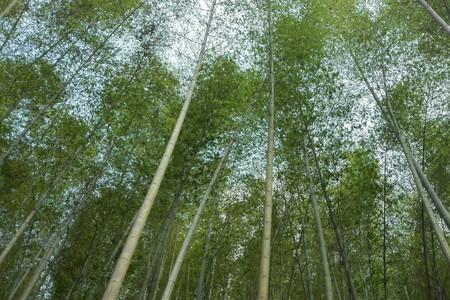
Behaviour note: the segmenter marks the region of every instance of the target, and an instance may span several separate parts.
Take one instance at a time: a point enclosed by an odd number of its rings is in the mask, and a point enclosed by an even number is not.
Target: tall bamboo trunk
[[[343,299],[341,293],[340,287],[337,281],[337,276],[335,271],[333,267],[334,266],[330,266],[331,276],[332,274],[333,281],[335,288],[338,300],[342,300]]]
[[[123,249],[102,299],[106,300],[117,299],[124,279],[133,255],[155,199],[169,163],[188,110],[193,95],[197,80],[198,75],[201,68],[213,17],[216,4],[216,0],[214,0],[210,12],[197,63],[185,101],[178,117],[177,121],[153,179],[143,203],[138,212],[137,216]]]
[[[436,285],[437,293],[437,298],[440,300],[444,299],[443,298],[442,291],[442,287],[439,272],[437,268],[436,253],[435,249],[434,236],[433,232],[431,232],[431,243],[432,261],[432,265],[433,277]]]
[[[446,224],[450,230],[450,214],[432,187],[426,176],[423,172],[421,167],[417,163],[412,154],[411,150],[408,145],[404,137],[401,132],[400,128],[393,112],[389,99],[386,99],[387,104],[385,108],[388,121],[391,125],[398,140],[407,159],[408,164],[410,169],[414,169],[418,177],[421,184],[425,189],[438,210],[439,214]]]
[[[450,27],[434,10],[425,0],[418,0],[418,1],[425,9],[430,15],[442,28],[449,36],[450,34]]]
[[[387,224],[387,164],[386,155],[387,149],[385,149],[384,157],[383,184],[383,285],[384,299],[388,299],[388,290],[387,286],[388,282],[387,269],[387,229],[388,231]]]
[[[388,100],[388,106],[387,110],[388,116],[388,121],[391,125],[400,143],[406,158],[409,167],[412,174],[418,191],[422,199],[424,206],[437,237],[440,244],[443,252],[448,264],[450,265],[450,248],[448,244],[442,229],[435,218],[434,213],[432,209],[430,200],[428,198],[424,188],[419,173],[420,168],[417,167],[417,163],[415,163],[413,156],[402,135],[396,121],[391,109]],[[450,229],[450,216],[448,212],[440,200],[433,197],[432,194],[429,194],[434,203],[438,211],[445,222]]]
[[[415,160],[409,147],[407,142],[402,133],[392,109],[389,98],[388,98],[386,93],[385,106],[382,102],[369,82],[363,71],[359,62],[355,57],[352,50],[350,50],[350,54],[363,80],[377,105],[380,109],[385,120],[393,131],[398,142],[399,143],[406,158],[408,166],[412,172],[417,173],[412,177],[417,178],[416,186],[420,185],[422,191],[424,186],[435,206],[440,216],[444,221],[450,230],[450,214],[434,190],[420,167]]]
[[[208,295],[207,299],[211,299],[214,286],[214,278],[216,266],[216,257],[213,257],[212,264],[212,268],[210,278],[209,280]]]
[[[88,269],[89,264],[92,257],[92,252],[95,244],[98,228],[98,226],[95,226],[95,231],[89,245],[88,250],[89,248],[88,253],[85,258],[83,264],[82,268],[79,271],[77,275],[65,297],[65,300],[67,300],[71,299],[72,295],[82,279]]]
[[[165,262],[167,257],[166,253],[164,253],[161,265],[162,266],[159,270],[157,279],[156,280],[155,288],[153,292],[153,294],[151,300],[155,300],[158,292],[159,291],[159,287],[161,279],[163,274]]]
[[[162,263],[163,254],[166,248],[169,237],[170,230],[175,219],[178,208],[183,198],[183,194],[184,186],[186,182],[189,172],[190,167],[184,170],[183,175],[181,182],[178,186],[175,196],[168,213],[162,228],[161,232],[161,236],[158,243],[155,253],[149,257],[149,264],[145,279],[143,283],[139,297],[142,300],[148,298],[147,295],[153,295],[155,291],[156,282]]]
[[[8,300],[12,300],[14,299],[22,284],[30,273],[33,267],[35,261],[38,261],[38,259],[40,256],[43,250],[44,249],[40,249],[39,251],[30,262],[29,266],[20,279],[15,285],[8,297]]]
[[[304,167],[306,176],[308,178],[308,182],[310,197],[312,205],[316,228],[319,243],[321,258],[322,266],[324,274],[325,291],[325,295],[327,300],[333,300],[333,295],[332,284],[329,265],[325,239],[323,232],[317,200],[317,197],[314,188],[314,182],[310,170],[309,162],[306,149],[304,137],[302,137],[301,146],[302,146],[303,154]]]
[[[14,246],[17,241],[24,232],[26,228],[30,223],[34,217],[37,211],[38,207],[34,207],[36,208],[33,208],[31,212],[30,212],[25,220],[16,232],[14,236],[9,242],[5,248],[2,252],[0,256],[0,265],[2,264],[9,253]]]
[[[303,251],[305,263],[305,271],[307,276],[306,280],[307,280],[306,288],[307,287],[306,291],[308,300],[313,300],[312,278],[312,277],[309,265],[309,259],[306,230],[305,220],[303,214],[302,217],[302,221],[301,219],[302,224],[303,234]]]
[[[50,258],[55,252],[57,249],[59,238],[63,237],[69,231],[71,223],[70,222],[70,218],[68,218],[65,224],[60,231],[55,234],[54,242],[50,246],[45,253],[43,258],[33,273],[32,277],[31,277],[19,298],[20,300],[24,300],[28,298],[40,276],[48,262]],[[72,215],[76,215],[81,208],[87,195],[91,193],[101,175],[97,175],[88,183],[83,193],[76,202],[75,206],[73,210]]]
[[[435,217],[430,201],[427,196],[428,196],[422,184],[422,182],[417,170],[421,168],[416,168],[416,164],[413,159],[412,154],[402,134],[394,116],[388,100],[386,100],[387,104],[387,109],[383,104],[370,84],[361,67],[358,60],[354,56],[352,51],[350,49],[350,54],[362,78],[371,94],[381,111],[388,124],[389,124],[402,148],[404,154],[409,168],[411,172],[418,192],[424,205],[425,211],[426,211],[441,247],[442,251],[447,262],[450,266],[450,249],[445,236]],[[440,201],[434,202],[434,203],[440,215],[449,227],[450,224],[450,218],[447,219],[448,213],[443,205]],[[431,197],[432,200],[439,200]]]
[[[45,253],[43,258],[33,273],[32,277],[30,278],[19,299],[26,299],[30,294],[34,286],[35,285],[48,262],[51,256],[56,250],[58,244],[59,238],[63,236],[63,234],[68,232],[70,228],[70,217],[66,222],[62,229],[55,236],[54,241]],[[101,175],[101,172],[100,172],[92,178],[91,181],[87,183],[84,191],[75,203],[75,206],[73,210],[72,215],[76,215],[79,210],[83,205],[86,198],[93,190],[95,186]],[[109,157],[110,149],[107,154]]]
[[[199,277],[197,287],[197,297],[196,295],[197,300],[203,300],[204,294],[205,275],[206,271],[207,263],[209,255],[209,245],[212,234],[213,220],[213,216],[215,215],[212,215],[209,221],[209,223],[207,235],[205,240],[203,252]]]
[[[325,200],[330,221],[334,231],[338,248],[340,253],[344,270],[350,299],[356,300],[358,299],[355,287],[351,276],[350,265],[347,256],[345,247],[345,243],[343,240],[341,232],[337,223],[335,217],[330,197],[329,197],[325,181],[320,167],[318,158],[313,144],[311,142],[311,147],[315,164],[321,187]]]
[[[136,216],[134,216],[132,220],[127,227],[118,243],[109,257],[107,262],[105,266],[105,273],[107,273],[115,258],[117,256],[123,245],[127,236],[128,235],[135,220]]]
[[[120,250],[121,250],[126,238],[130,231],[136,217],[137,216],[134,216],[131,222],[130,222],[125,230],[116,246],[111,253],[103,270],[102,276],[100,280],[98,280],[96,285],[95,288],[94,288],[89,291],[88,298],[89,299],[95,298],[95,294],[96,296],[100,291],[102,289],[106,288],[107,281],[108,277],[108,273],[112,264],[117,256]]]
[[[258,300],[267,300],[269,296],[270,265],[271,243],[272,219],[272,208],[273,186],[273,167],[274,145],[274,71],[272,33],[272,11],[271,0],[267,0],[268,20],[268,34],[269,38],[268,45],[269,73],[270,86],[268,104],[268,134],[266,160],[265,200],[264,205],[264,217],[262,237],[259,275],[258,292]]]
[[[26,300],[30,295],[36,283],[39,279],[40,276],[47,264],[52,254],[53,254],[58,243],[58,237],[54,237],[56,238],[47,250],[44,255],[37,267],[32,274],[32,275],[18,299],[22,300]]]
[[[432,291],[430,277],[429,273],[428,260],[427,250],[426,235],[425,223],[424,206],[421,201],[420,206],[421,233],[423,254],[423,258],[425,271],[425,275],[427,290],[427,295],[429,299],[432,299]],[[425,105],[424,125],[422,131],[422,159],[421,166],[425,171],[425,151],[426,139],[427,117],[427,106]],[[419,202],[420,202],[420,197],[418,198]]]
[[[178,275],[182,265],[194,233],[197,226],[200,220],[201,215],[206,205],[207,201],[220,174],[220,173],[224,166],[225,162],[228,157],[235,140],[232,140],[229,144],[216,169],[207,189],[204,194],[197,209],[196,213],[183,242],[182,246],[178,255],[174,266],[170,273],[168,281],[161,300],[169,300],[171,295]]]

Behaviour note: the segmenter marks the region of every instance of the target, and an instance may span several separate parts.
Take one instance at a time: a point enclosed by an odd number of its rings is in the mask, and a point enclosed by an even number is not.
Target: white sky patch
[[[358,8],[363,11],[367,11],[371,16],[372,18],[376,18],[376,17],[384,6],[384,4],[382,0],[359,0],[358,3]]]

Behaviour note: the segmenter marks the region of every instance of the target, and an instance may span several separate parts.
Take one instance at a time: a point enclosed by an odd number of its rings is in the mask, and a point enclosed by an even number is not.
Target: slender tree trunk
[[[162,261],[162,266],[159,270],[158,275],[156,282],[154,292],[153,290],[153,295],[151,299],[152,300],[156,300],[156,297],[159,290],[159,286],[162,276],[164,270],[164,266],[166,258],[166,253],[164,253]]]
[[[407,300],[411,300],[409,294],[407,287],[404,285],[403,287],[405,294],[405,296]]]
[[[190,104],[195,88],[198,75],[201,68],[203,59],[206,49],[207,41],[212,21],[216,3],[216,0],[214,0],[210,12],[197,63],[186,98],[164,153],[154,177],[142,205],[137,214],[137,217],[126,241],[107,288],[103,296],[102,300],[109,300],[116,299],[119,294],[122,284],[140,237],[162,181],[174,149]]]
[[[383,115],[393,130],[402,148],[412,175],[418,192],[421,198],[428,216],[441,246],[441,248],[448,264],[450,265],[450,248],[446,240],[445,236],[436,219],[429,200],[421,181],[413,158],[411,152],[404,139],[397,124],[389,104],[387,100],[388,108],[384,106],[365,76],[359,63],[350,49],[350,53],[360,74],[364,81],[372,96],[381,110]],[[440,201],[434,203],[440,215],[445,220],[448,227],[450,223],[450,218],[447,219],[448,213],[443,205]],[[432,200],[436,200],[432,196]]]
[[[374,272],[373,262],[372,255],[372,244],[370,240],[369,233],[371,228],[370,227],[368,223],[367,225],[366,234],[367,249],[368,263],[369,278],[367,286],[369,290],[371,295],[374,296],[375,299],[379,299],[378,290],[374,288],[373,280]],[[367,220],[367,223],[371,221]]]
[[[398,126],[389,103],[387,100],[388,104],[388,110],[390,122],[393,126],[394,130],[401,145],[405,154],[408,164],[412,173],[418,190],[423,202],[429,218],[438,239],[447,261],[450,265],[450,248],[448,244],[444,234],[437,221],[435,217],[432,209],[431,204],[425,192],[419,173],[423,175],[422,179],[425,178],[423,173],[418,166],[414,159],[410,150],[401,134]],[[429,194],[441,216],[450,229],[450,216],[448,212],[440,200],[432,196],[437,196],[436,195],[430,185],[429,188],[434,192]]]
[[[313,144],[310,139],[310,143],[315,164],[323,195],[324,195],[325,201],[327,208],[329,218],[335,234],[337,244],[341,257],[348,289],[349,295],[350,300],[356,300],[358,299],[355,287],[351,276],[350,267],[347,256],[345,247],[345,243],[343,240],[341,232],[337,224],[334,213],[331,200],[328,194],[326,184],[324,179],[322,173],[317,155]]]
[[[109,258],[105,266],[105,273],[107,273],[109,269],[115,258],[121,249],[130,230],[135,220],[136,216],[135,216],[129,224],[123,234],[121,238],[114,249]]]
[[[28,7],[28,5],[31,0],[27,0],[24,4],[24,5],[19,15],[16,19],[11,29],[7,34],[3,42],[0,47],[0,53],[1,53],[3,49],[14,34],[15,33],[19,23]],[[12,0],[6,9],[0,13],[0,19],[4,17],[15,5],[18,1],[19,0]]]
[[[89,254],[85,259],[83,265],[81,269],[78,273],[73,283],[70,288],[65,297],[65,300],[67,300],[71,299],[73,293],[79,284],[79,283],[84,275],[89,265],[91,257]]]
[[[304,137],[302,137],[301,145],[303,150],[303,156],[305,173],[308,180],[309,189],[312,206],[314,215],[320,250],[321,256],[322,265],[324,274],[325,292],[326,300],[333,300],[333,294],[331,278],[325,239],[324,236],[321,222],[319,210],[317,201],[317,197],[314,188],[314,182],[310,170],[309,161],[307,155]]]
[[[55,239],[51,245],[47,250],[44,255],[39,264],[32,274],[32,275],[24,289],[18,299],[22,300],[26,300],[30,295],[35,285],[44,269],[48,262],[52,254],[53,254],[58,243],[58,236],[56,236]]]
[[[437,268],[436,253],[435,249],[434,236],[433,232],[431,232],[431,241],[432,261],[432,267],[433,275],[436,285],[437,293],[438,297],[436,297],[440,300],[444,299],[443,298],[442,293],[442,288],[439,274],[439,270]],[[432,226],[430,223],[430,227]]]
[[[389,100],[386,93],[386,100],[385,98],[386,105],[384,105],[369,82],[362,69],[358,61],[355,57],[352,50],[350,48],[350,54],[360,74],[368,89],[382,113],[386,121],[393,131],[402,149],[407,161],[409,167],[412,173],[417,175],[412,174],[416,183],[416,186],[420,185],[422,191],[424,186],[429,195],[436,207],[440,216],[444,221],[450,230],[450,214],[432,187],[426,176],[415,160],[405,138],[403,136],[397,121],[395,117]],[[430,203],[428,200],[427,198],[427,202]]]
[[[212,269],[209,283],[208,294],[208,298],[206,299],[213,299],[211,298],[214,286],[214,279],[216,264],[216,257],[214,257],[212,263]]]
[[[184,187],[189,173],[190,167],[186,167],[183,173],[183,177],[175,193],[175,196],[168,213],[164,223],[161,231],[161,235],[154,255],[150,255],[149,260],[149,264],[146,275],[139,297],[142,300],[148,298],[146,295],[150,295],[154,294],[155,290],[156,282],[157,277],[162,264],[163,252],[165,251],[169,237],[170,230],[173,223],[174,222],[179,205],[182,201]]]
[[[419,196],[420,206],[421,229],[422,236],[423,254],[425,272],[427,288],[428,298],[432,300],[432,290],[430,278],[429,274],[428,259],[427,250],[425,222],[424,209],[423,201],[422,203]],[[425,112],[423,120],[424,125],[422,132],[422,159],[421,166],[425,171],[425,151],[426,139],[427,117],[427,107],[425,104]]]
[[[14,236],[9,242],[5,248],[2,252],[0,256],[0,265],[3,263],[8,254],[14,246],[17,241],[23,233],[34,217],[37,211],[38,207],[34,207],[36,208],[33,208],[31,212],[30,212],[25,220],[16,232]]]
[[[411,158],[415,168],[422,183],[429,195],[436,207],[441,217],[444,221],[448,228],[450,229],[450,214],[443,204],[439,197],[431,185],[426,176],[423,172],[421,167],[420,167],[412,156],[410,149],[408,147],[407,151],[408,151]]]
[[[201,215],[206,205],[206,203],[212,191],[214,185],[217,180],[222,169],[234,143],[234,140],[229,143],[229,144],[224,154],[217,167],[205,193],[202,198],[193,220],[191,224],[188,232],[184,240],[173,269],[170,273],[166,288],[161,299],[164,300],[169,300],[174,286],[178,275],[182,265],[189,246],[194,233],[197,226],[200,220]]]
[[[422,201],[420,201],[420,196],[419,198],[420,204],[421,224],[422,249],[423,258],[425,273],[427,287],[427,291],[428,299],[432,299],[432,291],[430,277],[429,273],[428,260],[427,249],[425,225],[424,206]]]
[[[387,274],[387,162],[386,155],[387,149],[385,149],[384,162],[384,169],[383,174],[384,178],[383,183],[383,285],[384,299],[387,300],[388,294],[388,290],[387,285],[388,281]]]
[[[313,299],[312,278],[311,273],[309,266],[309,258],[307,242],[306,236],[306,230],[304,218],[302,215],[302,226],[304,231],[303,238],[303,244],[304,252],[303,250],[304,255],[305,265],[305,269],[307,276],[307,290],[306,290],[308,297],[306,297],[310,300],[314,300]]]
[[[63,234],[68,232],[70,228],[70,217],[66,222],[64,227],[60,232],[55,235],[54,241],[45,253],[43,258],[33,273],[32,277],[31,277],[19,298],[21,300],[27,299],[40,276],[48,262],[50,258],[54,253],[58,245],[59,239]],[[91,193],[100,177],[100,173],[94,177],[87,185],[83,194],[79,198],[71,215],[77,215],[77,213],[82,206],[87,195]]]
[[[331,274],[333,278],[333,282],[335,286],[336,293],[338,297],[338,300],[342,300],[342,297],[339,285],[338,284],[336,276],[336,273],[332,265],[330,267]]]
[[[30,263],[27,269],[24,273],[20,279],[15,285],[13,289],[10,293],[8,297],[8,300],[13,300],[18,291],[22,284],[25,280],[31,271],[32,270],[34,261],[38,261],[38,259],[42,253],[42,248]]]
[[[291,298],[291,294],[293,285],[295,281],[295,278],[296,274],[295,269],[296,263],[292,263],[291,266],[290,272],[289,273],[287,290],[285,295],[287,296],[284,299],[290,300]],[[294,259],[297,260],[298,260],[298,256],[296,252],[294,250]]]
[[[27,277],[31,271],[32,270],[32,266],[29,266],[25,272],[17,283],[14,287],[10,294],[9,295],[8,300],[13,300],[20,287]]]
[[[273,178],[273,167],[274,143],[274,70],[272,36],[272,11],[271,0],[267,0],[268,20],[268,33],[269,39],[268,44],[269,73],[270,83],[268,106],[268,126],[267,157],[265,188],[264,217],[262,239],[259,274],[258,295],[258,300],[267,300],[269,296],[270,265],[271,243],[272,217]]]
[[[434,10],[425,0],[418,0],[418,1],[430,15],[447,33],[449,36],[450,34],[450,27]]]
[[[200,271],[197,287],[197,294],[196,296],[197,300],[203,300],[204,292],[204,286],[205,276],[208,258],[209,256],[209,245],[212,234],[213,220],[214,213],[210,218],[209,223],[208,230],[204,245]]]
[[[89,245],[88,250],[89,248],[88,253],[85,258],[83,264],[82,268],[79,271],[71,287],[65,297],[65,300],[69,300],[72,296],[73,293],[79,284],[86,271],[88,268],[91,257],[92,251],[94,247],[98,229],[98,226],[95,226],[95,231]]]

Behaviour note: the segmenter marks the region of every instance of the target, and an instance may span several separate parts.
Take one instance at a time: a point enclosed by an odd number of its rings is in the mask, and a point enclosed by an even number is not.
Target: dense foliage
[[[450,252],[446,253],[450,239],[450,225],[444,215],[450,208],[450,35],[424,8],[423,1],[295,0],[242,1],[138,0],[115,1],[109,0],[17,0],[0,2],[0,251],[0,299],[101,299],[133,227],[183,106],[192,91],[192,100],[158,192],[120,289],[120,299],[161,299],[178,255],[210,182],[212,190],[181,265],[170,299],[331,299],[329,293],[337,299],[450,299]],[[258,289],[263,225],[271,227],[269,293],[265,298]],[[266,181],[266,153],[270,121],[270,98],[274,98],[274,179]],[[450,23],[450,3],[446,0],[426,1],[446,24]],[[273,185],[272,222],[264,218],[264,202]],[[232,140],[231,153],[220,170],[221,161]]]

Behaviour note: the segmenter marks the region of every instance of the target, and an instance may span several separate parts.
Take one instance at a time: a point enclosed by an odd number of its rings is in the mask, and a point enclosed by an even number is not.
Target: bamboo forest
[[[450,0],[0,0],[0,300],[50,299],[225,300],[295,300],[450,299]]]

